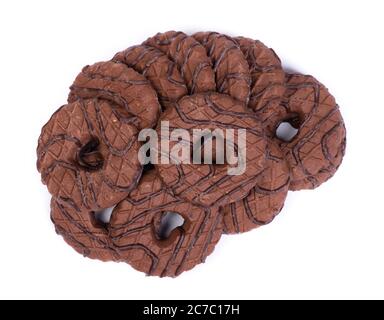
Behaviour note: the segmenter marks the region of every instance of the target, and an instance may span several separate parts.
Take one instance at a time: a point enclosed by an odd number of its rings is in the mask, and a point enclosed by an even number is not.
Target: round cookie
[[[257,184],[249,193],[246,197],[238,201],[222,207],[224,227],[224,232],[229,234],[246,232],[263,225],[270,223],[274,218],[282,209],[288,192],[290,179],[290,173],[288,165],[281,150],[275,142],[269,141],[266,154],[267,154],[266,168]]]
[[[280,104],[285,91],[285,73],[282,67],[280,59],[273,50],[267,47],[260,41],[242,37],[236,37],[235,39],[244,55],[249,66],[251,77],[251,89],[248,107],[254,111],[260,118],[269,136],[273,136],[276,124],[285,114],[285,109]]]
[[[291,177],[290,190],[313,189],[317,187],[334,175],[341,163],[345,152],[346,140],[346,132],[343,119],[334,98],[323,85],[311,76],[296,74],[288,74],[286,82],[286,90],[282,104],[286,110],[286,116],[279,122],[288,122],[299,131],[290,141],[283,141],[276,137],[290,167],[291,173]]]
[[[215,81],[215,75],[212,67],[210,58],[208,57],[205,49],[198,41],[182,32],[169,31],[164,33],[159,33],[145,41],[143,45],[151,46],[161,51],[177,64],[179,70],[181,75],[185,80],[189,94],[200,93],[202,92],[215,91],[216,86]]]
[[[166,191],[153,169],[144,175],[137,189],[133,190],[127,198],[120,203],[113,211],[110,223],[110,236],[122,259],[136,269],[151,275],[164,277],[169,276],[173,277],[205,261],[206,257],[211,254],[222,233],[222,216],[218,210],[198,207],[193,205],[188,202],[175,198]],[[168,212],[179,213],[184,219],[184,223],[172,231],[168,238],[162,239],[157,232],[161,217]]]
[[[211,59],[216,79],[216,91],[222,93],[228,94],[235,99],[247,104],[249,99],[250,91],[251,78],[248,64],[237,42],[233,39],[225,35],[214,32],[200,32],[193,35],[193,37],[205,47],[208,55]]]
[[[137,128],[131,124],[121,121],[117,113],[124,118],[128,117],[126,110],[105,100],[87,99],[65,105],[55,112],[47,124],[43,127],[39,138],[37,152],[38,157],[37,164],[38,170],[41,174],[43,183],[47,185],[49,192],[56,198],[71,203],[75,208],[93,210],[103,209],[113,206],[127,196],[130,191],[136,186],[141,175],[142,167],[138,158],[138,151],[140,146],[137,140]]]
[[[69,103],[73,102],[80,98],[86,99],[91,98],[97,98],[109,100],[124,108],[127,113],[129,118],[123,120],[128,121],[132,121],[140,129],[154,127],[156,124],[161,111],[156,92],[146,78],[131,68],[127,67],[125,64],[109,61],[107,62],[100,62],[83,68],[81,72],[76,78],[71,88],[68,100]]]
[[[252,112],[248,112],[243,104],[227,95],[216,93],[207,93],[183,97],[174,107],[165,111],[161,117],[161,122],[169,122],[170,128],[181,128],[187,130],[192,137],[194,130],[222,130],[220,137],[229,143],[233,143],[238,153],[238,159],[243,159],[243,165],[244,171],[234,174],[227,171],[237,165],[241,167],[242,163],[232,164],[227,162],[220,164],[191,163],[173,161],[172,152],[179,142],[170,141],[169,148],[171,155],[169,165],[161,161],[156,167],[165,185],[172,190],[173,194],[195,204],[207,207],[224,205],[242,198],[246,196],[251,188],[255,186],[264,168],[266,143],[263,130],[260,123]],[[239,129],[246,131],[244,146],[238,144],[240,135]],[[228,129],[233,129],[235,139],[227,139]],[[157,129],[159,137],[163,140],[159,125]]]
[[[113,61],[122,63],[133,69],[148,79],[158,95],[158,97],[163,109],[165,109],[180,98],[188,94],[188,90],[184,80],[179,71],[175,63],[168,58],[164,53],[157,49],[146,45],[140,45],[131,47],[123,51],[118,53],[114,56]]]
[[[79,253],[86,257],[103,261],[120,261],[120,257],[118,253],[114,248],[109,237],[107,226],[99,222],[95,218],[95,213],[91,211],[82,211],[68,203],[51,198],[51,219],[55,226],[56,232],[63,237],[68,244]]]

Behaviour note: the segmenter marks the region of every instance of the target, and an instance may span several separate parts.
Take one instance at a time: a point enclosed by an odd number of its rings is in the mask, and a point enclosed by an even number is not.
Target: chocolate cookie
[[[157,124],[157,121],[161,111],[156,92],[146,78],[132,69],[121,63],[109,62],[100,62],[90,66],[84,67],[82,71],[76,78],[72,86],[68,101],[70,103],[75,101],[80,98],[97,98],[109,100],[124,108],[129,116],[129,120],[136,124],[139,129],[153,127]]]
[[[291,178],[290,190],[313,189],[317,187],[334,175],[342,161],[345,152],[346,140],[346,132],[343,119],[334,98],[328,91],[325,86],[318,82],[314,77],[297,74],[288,74],[286,82],[286,91],[284,96],[283,105],[286,110],[286,116],[280,121],[290,123],[293,127],[298,129],[298,131],[291,141],[283,141],[276,138],[290,166],[292,179]]]
[[[41,174],[43,183],[47,185],[49,192],[56,198],[70,203],[74,207],[80,210],[96,210],[111,207],[127,196],[129,192],[136,186],[141,175],[142,167],[138,159],[139,144],[137,140],[137,128],[131,124],[121,120],[130,118],[125,109],[105,100],[91,99],[83,100],[79,99],[58,109],[43,128],[39,139],[37,151],[38,158],[37,167]]]
[[[187,87],[175,63],[168,58],[164,53],[157,49],[146,45],[140,45],[131,47],[123,51],[118,53],[114,56],[113,61],[124,63],[129,67],[132,68],[147,78],[157,93],[161,104],[164,109],[188,93]]]
[[[227,162],[222,164],[211,164],[184,163],[175,163],[171,155],[170,163],[165,165],[164,160],[156,166],[165,185],[172,190],[173,194],[191,202],[205,207],[224,205],[242,198],[246,196],[251,188],[255,186],[259,177],[264,170],[266,142],[263,130],[260,123],[252,112],[248,112],[243,104],[227,95],[216,93],[207,93],[183,97],[174,107],[165,111],[161,117],[160,121],[168,121],[171,128],[179,128],[186,129],[192,136],[195,129],[206,129],[213,130],[218,129],[224,132],[219,138],[229,142],[226,135],[229,129],[234,129],[234,138],[232,142],[238,153],[238,159],[243,160],[244,171],[236,175],[228,173],[228,168],[235,166]],[[238,146],[239,129],[246,129],[246,139],[243,146]],[[171,140],[170,145],[170,152],[178,143]],[[191,153],[191,160],[194,156],[194,149]],[[160,128],[158,134],[162,140]]]
[[[149,171],[143,177],[137,189],[133,190],[128,197],[117,206],[113,211],[110,223],[110,235],[115,246],[124,260],[137,270],[156,276],[175,276],[205,261],[206,257],[212,252],[222,233],[222,216],[217,209],[206,209],[192,205],[188,202],[178,199],[166,192],[160,180],[154,171]],[[164,239],[157,233],[161,218],[168,212],[179,213],[184,219],[184,224],[172,231],[168,238]]]
[[[181,32],[170,31],[165,33],[159,33],[147,40],[142,44],[156,48],[168,56],[168,58],[177,64],[180,74],[184,78],[189,94],[191,94],[211,91],[215,91],[216,86],[215,81],[215,75],[212,67],[210,58],[207,55],[205,48],[197,41],[193,38]]]
[[[281,150],[275,142],[269,140],[266,153],[267,155],[266,168],[257,184],[248,194],[244,199],[238,201],[222,207],[224,226],[224,232],[228,234],[246,232],[253,229],[271,222],[274,218],[282,209],[288,192],[290,179],[290,173],[288,165]]]
[[[225,35],[214,32],[200,32],[193,35],[193,37],[201,43],[206,49],[208,55],[211,59],[216,79],[216,91],[218,92],[227,94],[236,99],[246,104],[248,103],[250,92],[250,88],[251,80],[249,66],[237,42],[233,39]]]
[[[280,60],[273,50],[265,46],[262,42],[242,37],[237,37],[236,40],[248,63],[251,76],[251,91],[248,106],[251,109],[259,116],[268,135],[273,137],[273,130],[278,122],[285,113],[285,109],[280,103],[285,91],[285,73],[282,68]]]
[[[103,261],[119,261],[120,257],[113,245],[108,234],[107,226],[96,220],[94,212],[82,210],[73,206],[69,203],[56,200],[52,197],[51,204],[51,219],[55,226],[56,232],[63,237],[68,244],[79,253],[86,257]]]

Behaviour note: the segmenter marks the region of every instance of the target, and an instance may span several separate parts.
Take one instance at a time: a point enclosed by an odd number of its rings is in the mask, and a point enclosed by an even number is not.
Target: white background
[[[1,201],[0,238],[0,298],[121,298],[128,299],[217,298],[260,299],[276,298],[384,298],[384,197],[383,124],[384,116],[383,93],[384,89],[383,2],[379,1],[199,1],[41,1],[0,1],[0,142],[0,197]],[[180,30],[190,33],[203,30],[213,30],[233,35],[241,35],[261,40],[276,50],[287,69],[312,74],[327,85],[338,101],[347,127],[347,152],[342,165],[335,177],[314,191],[290,193],[283,211],[273,223],[256,231],[237,236],[224,236],[206,263],[175,279],[146,277],[125,264],[103,263],[86,259],[77,254],[56,235],[49,219],[49,196],[35,167],[35,150],[40,129],[54,111],[66,101],[69,86],[83,65],[111,58],[115,52],[139,43],[157,31]]]

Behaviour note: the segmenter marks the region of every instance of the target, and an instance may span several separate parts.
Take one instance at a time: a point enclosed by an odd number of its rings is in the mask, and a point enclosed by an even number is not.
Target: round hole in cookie
[[[160,224],[157,229],[157,235],[160,240],[164,240],[168,238],[173,230],[179,227],[184,225],[185,220],[179,213],[175,212],[168,211],[162,213],[162,218],[161,216]]]
[[[290,121],[284,121],[280,123],[276,130],[276,137],[283,141],[288,142],[292,141],[295,136],[297,135],[298,131],[298,129],[293,126]]]
[[[97,137],[92,137],[89,141],[84,144],[79,150],[77,154],[77,162],[79,166],[83,169],[87,171],[97,171],[103,167],[104,161],[102,154],[98,150],[100,142]]]
[[[106,209],[94,212],[91,214],[91,218],[92,224],[96,227],[104,227],[109,224],[114,207],[111,207]]]

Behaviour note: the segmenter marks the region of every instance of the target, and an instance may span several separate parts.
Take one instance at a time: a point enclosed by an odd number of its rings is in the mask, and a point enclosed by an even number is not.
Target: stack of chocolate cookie
[[[51,217],[57,232],[77,251],[87,257],[104,261],[124,261],[146,274],[160,276],[176,276],[202,262],[214,249],[222,234],[242,233],[269,223],[282,209],[289,190],[314,189],[331,177],[340,165],[345,151],[346,131],[338,106],[326,88],[312,76],[285,73],[274,51],[258,41],[240,37],[233,38],[213,32],[190,35],[172,31],[155,35],[143,43],[118,53],[109,61],[86,66],[76,78],[70,89],[68,103],[57,110],[42,130],[37,149],[37,167],[52,196]],[[235,142],[240,140],[239,130],[246,132],[245,145],[245,170],[240,174],[231,174],[229,168],[234,164],[161,161],[144,166],[139,154],[143,144],[138,137],[146,129],[155,129],[162,144],[162,123],[167,123],[170,129],[182,129],[188,132],[195,130],[232,130]],[[179,214],[185,221],[165,237],[161,230],[163,218],[171,213]],[[296,129],[296,135],[288,139],[276,133],[283,123]],[[114,206],[110,221],[106,223],[97,219],[97,213]],[[179,141],[171,139],[168,146],[171,150]]]

